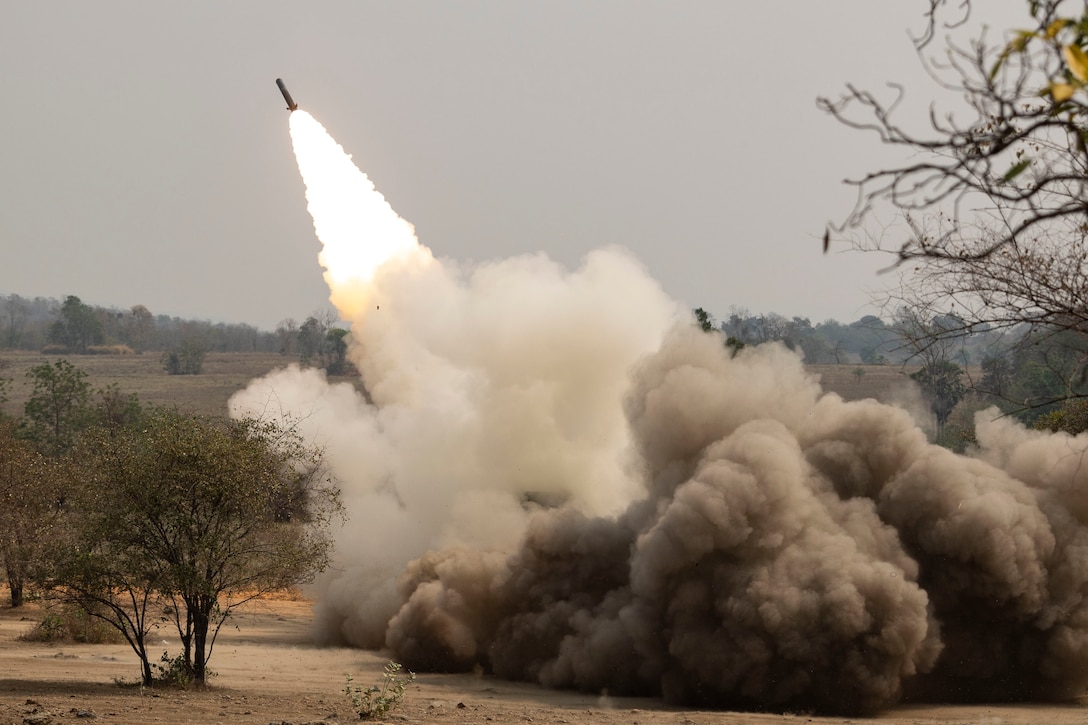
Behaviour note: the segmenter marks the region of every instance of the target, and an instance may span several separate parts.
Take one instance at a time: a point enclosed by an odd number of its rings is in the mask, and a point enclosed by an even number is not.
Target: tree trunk
[[[140,659],[143,685],[149,687],[154,684],[154,680],[149,659],[146,648],[146,642],[143,636],[138,635],[135,640],[137,646],[135,647],[137,654]]]
[[[183,648],[183,653],[185,661],[191,668],[192,660],[193,615],[195,607],[194,602],[188,598],[183,598],[186,608],[186,622],[184,631],[182,632],[179,626],[179,633]]]
[[[193,648],[192,669],[194,681],[199,684],[206,684],[207,674],[206,662],[207,652],[207,640],[211,611],[215,603],[215,598],[197,597],[198,605],[192,613],[193,621]]]
[[[24,603],[24,587],[21,581],[17,582],[9,580],[10,598],[11,607],[16,608],[21,607]]]
[[[10,591],[10,601],[12,609],[24,605],[24,583],[23,578],[9,569],[8,572],[8,583]]]

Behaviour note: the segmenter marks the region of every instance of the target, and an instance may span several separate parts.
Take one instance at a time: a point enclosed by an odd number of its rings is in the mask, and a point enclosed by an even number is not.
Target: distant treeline
[[[124,352],[165,352],[192,349],[219,352],[277,352],[318,356],[324,352],[326,335],[335,330],[336,316],[330,312],[315,312],[300,324],[291,318],[280,322],[274,331],[265,331],[244,323],[216,323],[155,314],[141,303],[126,309],[85,304],[78,296],[70,295],[61,300],[44,297],[25,298],[15,294],[0,296],[0,349],[54,352],[66,354],[106,354]]]
[[[87,304],[73,294],[63,299],[40,297],[28,298],[12,294],[0,296],[0,349],[83,354],[123,352],[165,352],[194,347],[213,352],[276,352],[308,358],[319,357],[343,338],[336,326],[336,315],[330,311],[316,311],[300,322],[285,318],[270,332],[245,323],[216,323],[154,313],[141,303],[125,309]],[[805,361],[812,364],[903,364],[917,354],[901,324],[869,314],[847,324],[831,319],[813,324],[809,318],[775,314],[753,314],[742,308],[733,308],[719,324],[707,313],[707,320],[737,344],[757,344],[775,340],[803,353]],[[962,337],[957,362],[964,365],[977,364],[991,351],[998,336],[976,331]]]
[[[899,318],[888,322],[874,315],[867,315],[847,324],[831,319],[814,324],[806,317],[787,318],[775,313],[754,315],[744,309],[733,308],[727,318],[716,325],[734,345],[752,345],[772,341],[782,342],[790,348],[802,352],[806,363],[815,364],[891,364],[920,363],[915,327]],[[949,359],[961,365],[980,365],[984,359],[1009,346],[1010,334],[984,329],[960,331],[954,351],[950,351]],[[708,323],[714,327],[713,317],[707,317]]]
[[[928,318],[916,310],[901,308],[890,323],[870,315],[845,325],[831,319],[813,326],[807,318],[752,314],[734,308],[726,321],[718,323],[702,307],[693,311],[697,323],[706,331],[721,330],[726,345],[735,349],[776,340],[802,352],[807,363],[859,364],[855,375],[864,376],[863,364],[909,364],[918,368],[908,376],[916,382],[933,415],[935,441],[959,451],[974,443],[974,413],[992,406],[1038,429],[1061,430],[1074,435],[1088,429],[1088,339],[1078,330],[1046,325],[1010,324],[1003,329],[983,324],[971,324],[951,313]]]

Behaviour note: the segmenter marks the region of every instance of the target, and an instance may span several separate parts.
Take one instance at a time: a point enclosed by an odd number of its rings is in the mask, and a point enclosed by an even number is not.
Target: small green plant
[[[186,659],[183,653],[171,658],[165,650],[159,662],[152,665],[155,671],[154,678],[155,683],[183,689],[187,689],[193,682],[193,670],[191,665]],[[214,672],[206,670],[206,678],[214,677]]]
[[[405,675],[401,676],[402,666],[398,663],[391,661],[384,668],[381,685],[368,688],[352,685],[353,678],[348,675],[344,693],[350,698],[353,710],[364,720],[379,719],[395,708],[403,700],[407,687],[415,680],[415,674],[410,671],[405,671]]]

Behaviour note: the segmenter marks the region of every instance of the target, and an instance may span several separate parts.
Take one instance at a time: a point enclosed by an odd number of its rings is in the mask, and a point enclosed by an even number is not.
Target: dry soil
[[[378,684],[386,660],[381,653],[342,648],[316,648],[307,641],[311,612],[308,601],[280,599],[252,603],[230,620],[217,641],[210,665],[218,674],[204,690],[144,689],[117,680],[134,681],[137,669],[133,653],[124,645],[53,645],[19,640],[33,625],[38,612],[33,603],[20,610],[0,606],[0,724],[103,722],[139,725],[147,723],[323,723],[356,721],[342,692],[348,675],[361,685]],[[568,725],[663,725],[818,724],[865,722],[854,718],[699,711],[671,708],[656,701],[550,691],[526,684],[501,681],[482,676],[419,674],[402,704],[385,719],[391,722],[426,723],[552,723]],[[935,723],[985,725],[1073,725],[1088,722],[1088,706],[1064,705],[904,706],[885,712],[873,721],[888,725]],[[158,635],[162,649],[177,650],[176,636],[163,629]]]

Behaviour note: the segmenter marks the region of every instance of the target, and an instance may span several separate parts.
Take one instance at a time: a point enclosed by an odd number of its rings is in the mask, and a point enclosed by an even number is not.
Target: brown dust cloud
[[[823,391],[795,353],[771,344],[730,353],[717,335],[702,333],[634,258],[616,247],[591,252],[577,269],[565,269],[541,254],[467,265],[433,256],[320,125],[302,110],[290,114],[292,138],[334,305],[351,325],[351,355],[367,391],[327,381],[321,371],[290,366],[253,382],[231,400],[232,414],[290,415],[313,442],[322,446],[341,483],[349,517],[338,534],[337,565],[315,585],[315,641],[387,650],[409,669],[445,672],[472,671],[594,693],[653,696],[679,705],[867,714],[906,699],[988,701],[1069,699],[1088,688],[1088,438],[1030,431],[990,410],[977,416],[978,449],[963,457],[931,444],[906,411],[870,400],[849,402]]]

